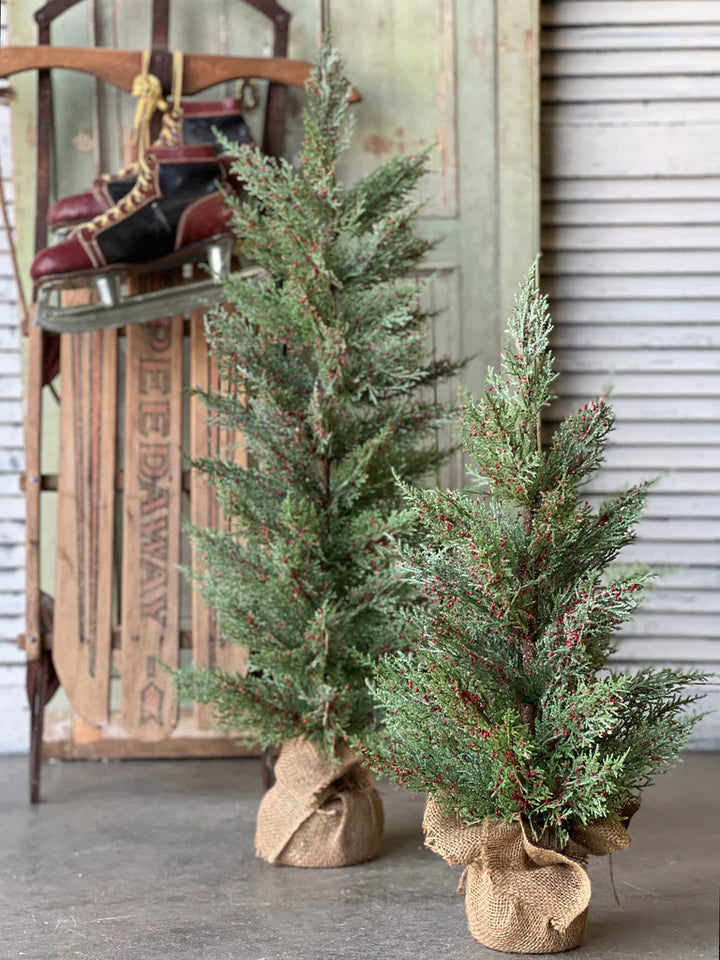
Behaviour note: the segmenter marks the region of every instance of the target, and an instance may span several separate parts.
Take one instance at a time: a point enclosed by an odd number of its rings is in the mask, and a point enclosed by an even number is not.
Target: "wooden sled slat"
[[[114,553],[115,465],[117,384],[117,335],[113,330],[61,336],[61,369],[62,383],[60,464],[58,482],[58,532],[53,657],[60,680],[77,713],[90,724],[102,724],[108,720],[111,664]],[[63,303],[87,302],[86,291],[67,291]]]
[[[127,332],[124,517],[123,522],[122,646],[121,653],[122,686],[121,723],[130,736],[147,742],[164,739],[177,724],[178,714],[174,685],[158,661],[175,667],[179,661],[179,622],[181,491],[183,320],[178,316],[130,327]]]
[[[228,643],[221,636],[214,613],[205,606],[198,591],[194,588],[192,596],[193,659],[196,666],[218,668],[244,673],[247,669],[247,650],[236,645]],[[191,397],[191,454],[193,458],[202,458],[218,450],[234,451],[235,463],[247,467],[247,454],[243,448],[238,447],[235,433],[209,427],[207,409],[199,398]],[[191,318],[191,387],[217,389],[220,384],[219,372],[210,354],[205,336],[203,311],[195,311]],[[200,528],[227,529],[227,522],[213,487],[200,472],[193,470],[191,474],[191,522]],[[199,729],[209,729],[212,725],[212,707],[199,704],[195,706],[195,718]],[[202,562],[194,549],[191,561],[194,567]]]

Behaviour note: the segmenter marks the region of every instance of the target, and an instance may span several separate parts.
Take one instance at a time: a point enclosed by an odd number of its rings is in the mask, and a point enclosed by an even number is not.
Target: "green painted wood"
[[[420,231],[437,244],[428,260],[439,272],[429,299],[447,304],[436,322],[435,342],[438,350],[446,348],[456,355],[473,356],[461,379],[474,392],[481,390],[488,364],[497,363],[505,318],[520,279],[539,250],[538,0],[504,0],[502,5],[485,0],[424,0],[414,3],[389,5],[381,0],[371,0],[360,7],[335,0],[329,7],[334,38],[347,59],[349,74],[365,98],[358,106],[355,146],[342,171],[349,180],[364,174],[385,157],[434,145],[433,171],[424,188],[425,207],[421,214]],[[459,479],[453,469],[443,477],[447,483]]]

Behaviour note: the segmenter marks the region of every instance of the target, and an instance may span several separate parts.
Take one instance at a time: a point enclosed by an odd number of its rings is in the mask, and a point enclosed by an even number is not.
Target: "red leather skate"
[[[230,226],[231,212],[220,186],[227,183],[227,162],[218,157],[211,146],[157,147],[148,152],[140,163],[139,175],[131,192],[105,212],[75,229],[69,238],[40,252],[32,264],[31,275],[39,292],[49,287],[87,286],[89,279],[104,279],[96,284],[106,307],[119,303],[120,276],[172,266],[204,258],[211,247],[214,273],[226,272],[233,240]]]
[[[183,101],[179,110],[173,109],[164,114],[160,134],[150,150],[156,152],[161,149],[173,147],[210,146],[216,154],[222,152],[213,131],[215,127],[231,141],[238,143],[253,143],[242,114],[242,102],[228,97],[222,101],[208,102]],[[58,200],[51,208],[48,215],[48,224],[55,230],[65,229],[88,221],[108,210],[130,192],[138,176],[139,166],[136,162],[112,176],[104,176],[95,180],[90,190]]]

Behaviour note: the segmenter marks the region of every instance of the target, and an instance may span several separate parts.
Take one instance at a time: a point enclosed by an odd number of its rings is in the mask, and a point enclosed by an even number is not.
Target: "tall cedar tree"
[[[435,446],[433,428],[447,417],[434,398],[434,385],[457,368],[452,362],[430,360],[426,343],[428,317],[419,307],[420,284],[407,275],[420,262],[430,246],[412,231],[417,209],[409,200],[427,165],[427,155],[394,158],[350,188],[337,181],[337,161],[349,143],[348,84],[339,55],[325,43],[308,85],[303,140],[297,166],[266,157],[252,147],[224,146],[235,155],[233,170],[244,183],[250,201],[233,205],[236,237],[251,240],[253,258],[266,273],[256,282],[231,278],[227,285],[228,306],[213,312],[206,331],[226,390],[201,393],[214,425],[241,433],[252,461],[242,470],[227,450],[193,464],[214,486],[231,525],[230,532],[194,528],[191,535],[203,561],[193,575],[207,605],[216,612],[224,637],[249,649],[249,674],[192,669],[175,674],[180,694],[213,705],[218,722],[259,744],[275,744],[302,735],[328,750],[337,739],[363,732],[377,720],[367,680],[378,655],[407,646],[412,629],[402,607],[414,594],[397,576],[395,541],[405,535],[412,521],[392,474],[412,481],[434,472],[447,456]]]
[[[485,818],[524,819],[535,838],[543,836],[561,850],[571,826],[614,815],[673,762],[697,719],[682,710],[697,698],[684,689],[706,677],[664,668],[624,673],[602,669],[615,648],[615,630],[633,615],[652,571],[608,566],[633,539],[650,484],[642,483],[593,507],[580,494],[581,486],[601,466],[614,415],[602,395],[562,421],[545,448],[541,439],[541,413],[552,400],[553,358],[549,345],[551,323],[546,298],[539,295],[532,271],[515,302],[500,374],[490,371],[482,398],[463,407],[464,443],[475,464],[472,472],[482,492],[424,490],[402,484],[424,530],[423,546],[407,552],[408,579],[423,590],[428,604],[415,607],[414,619],[421,633],[414,656],[400,654],[386,658],[378,668],[375,693],[385,712],[389,742],[364,747],[376,770],[415,790],[429,792],[443,808],[471,826]]]

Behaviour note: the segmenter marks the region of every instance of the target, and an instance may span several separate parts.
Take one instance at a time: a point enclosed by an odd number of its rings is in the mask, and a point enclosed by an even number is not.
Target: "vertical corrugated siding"
[[[17,647],[17,636],[24,628],[25,580],[24,571],[24,498],[20,489],[20,475],[23,468],[23,413],[18,303],[6,231],[0,224],[0,718],[0,753],[27,750],[28,733],[24,654]],[[14,214],[10,125],[10,109],[6,98],[0,101],[0,159],[2,163],[2,186],[11,218]],[[7,4],[0,2],[0,45],[7,45]],[[7,89],[7,81],[0,81],[1,89]]]
[[[555,344],[561,373],[559,413],[566,413],[610,382],[618,420],[605,467],[589,487],[599,497],[643,478],[663,473],[627,559],[681,565],[662,580],[641,614],[626,632],[618,653],[619,664],[678,663],[717,669],[720,662],[720,182],[720,3],[715,0],[616,2],[612,0],[551,0],[542,4],[543,273],[557,324]],[[699,743],[720,746],[720,729],[707,721]]]

